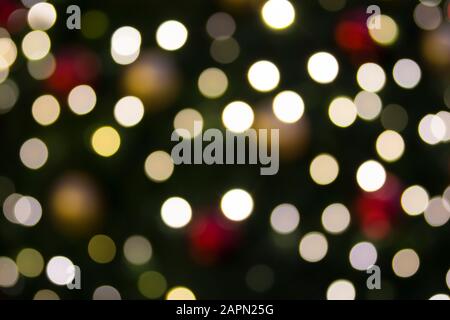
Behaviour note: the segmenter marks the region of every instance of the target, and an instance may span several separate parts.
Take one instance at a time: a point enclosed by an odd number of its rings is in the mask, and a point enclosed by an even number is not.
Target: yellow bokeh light
[[[45,57],[49,53],[51,46],[51,41],[48,35],[43,31],[37,30],[29,32],[23,39],[22,42],[22,50],[27,59],[32,60],[39,60]]]
[[[399,277],[403,278],[407,278],[413,276],[418,270],[420,265],[420,261],[419,257],[415,251],[411,249],[404,249],[397,252],[393,258],[392,263],[392,267],[395,274]]]
[[[42,272],[44,268],[44,260],[41,254],[37,250],[29,248],[24,248],[26,249],[21,250],[17,256],[16,261],[19,271],[23,275],[27,277],[33,278],[39,276]]]
[[[97,10],[91,10],[84,13],[81,20],[82,27],[81,31],[84,36],[89,39],[95,39],[99,38],[104,35],[108,28],[109,24],[108,16],[104,12]]]
[[[383,106],[381,98],[375,93],[365,91],[361,91],[355,96],[354,103],[356,107],[357,111],[359,117],[364,120],[369,121],[375,120],[380,114],[382,110],[382,106]]]
[[[178,112],[174,119],[173,125],[176,133],[185,139],[191,139],[196,137],[202,133],[203,125],[203,118],[201,114],[195,109],[188,108],[182,110]]]
[[[312,179],[316,183],[320,185],[327,185],[332,183],[337,177],[339,173],[339,167],[338,163],[334,157],[328,154],[321,154],[315,157],[311,163],[309,171]]]
[[[346,206],[339,203],[335,203],[330,205],[325,208],[322,214],[321,221],[323,226],[326,231],[332,234],[339,234],[345,231],[348,227],[350,223],[351,217],[350,213]]]
[[[135,235],[128,238],[125,242],[123,247],[123,251],[124,255],[128,262],[135,265],[142,265],[146,263],[151,259],[153,251],[151,244],[145,237],[139,235]]]
[[[379,19],[379,28],[369,28],[369,33],[372,39],[377,43],[381,45],[386,46],[393,44],[397,40],[399,31],[398,32],[398,27],[396,22],[390,17],[386,15],[376,15],[369,18],[368,24],[372,24],[372,19]]]
[[[37,138],[31,138],[25,142],[21,147],[20,152],[20,158],[23,164],[30,169],[35,170],[39,169],[44,166],[47,161],[48,157],[48,150],[46,144],[41,140]]]
[[[313,263],[319,262],[321,260],[325,257],[328,251],[328,243],[326,237],[322,233],[316,232],[310,232],[305,235],[301,240],[299,244],[299,254],[305,261]]]
[[[92,237],[88,245],[88,252],[91,259],[98,263],[103,264],[111,262],[114,258],[116,254],[116,247],[114,241],[109,237],[105,235],[97,235]]]
[[[166,300],[196,300],[196,298],[193,292],[189,289],[185,287],[177,287],[173,288],[168,292],[166,296]]]
[[[354,286],[351,282],[347,280],[341,279],[342,280],[337,280],[331,283],[327,290],[326,296],[327,300],[354,300],[356,296],[356,291]]]
[[[53,124],[58,118],[60,114],[60,104],[54,96],[50,95],[43,95],[35,100],[32,106],[32,115],[36,122],[43,126],[47,126]]]
[[[95,152],[101,156],[105,157],[109,157],[115,154],[120,148],[121,140],[119,133],[113,128],[109,126],[105,126],[96,130],[93,135],[91,139],[91,144]]]
[[[149,299],[155,299],[159,298],[163,295],[167,288],[167,282],[163,275],[157,272],[153,271],[148,271],[142,274],[141,274],[138,280],[138,288],[140,293],[144,296]]]
[[[198,80],[198,87],[202,95],[208,98],[214,99],[219,97],[223,95],[227,89],[228,85],[228,79],[225,73],[221,70],[217,68],[208,68],[202,72]]]
[[[47,289],[44,289],[37,291],[33,298],[33,300],[60,300],[59,296],[54,291]]]
[[[0,256],[0,288],[9,288],[14,286],[17,282],[19,278],[19,272],[17,266],[13,260],[8,257],[4,257]]]
[[[392,162],[396,161],[401,158],[404,152],[405,148],[405,144],[403,139],[401,135],[396,132],[391,130],[387,130],[379,135],[376,141],[376,150],[379,156],[384,160],[388,162]]]
[[[422,214],[428,206],[429,200],[429,196],[427,191],[421,186],[417,185],[409,186],[402,194],[401,199],[401,205],[403,209],[408,215],[415,216]]]
[[[355,105],[352,100],[346,97],[338,97],[332,101],[329,107],[328,112],[329,117],[333,124],[339,127],[344,128],[348,127],[353,124],[357,117],[357,109]]]
[[[85,85],[79,85],[71,90],[68,97],[68,103],[69,107],[75,114],[79,115],[83,115],[87,114],[93,110],[96,104],[97,99],[96,94],[92,87]]]
[[[10,67],[11,67],[16,60],[17,56],[17,48],[13,40],[9,39],[11,38],[0,38],[0,71],[8,70],[6,69]]]
[[[163,151],[155,151],[148,156],[145,162],[144,168],[146,173],[147,177],[156,182],[163,182],[169,179],[172,174],[174,170],[174,164],[172,159],[170,155]]]

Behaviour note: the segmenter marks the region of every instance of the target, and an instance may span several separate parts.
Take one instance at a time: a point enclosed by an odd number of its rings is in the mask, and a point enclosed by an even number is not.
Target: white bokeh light
[[[356,293],[354,285],[349,281],[344,279],[340,279],[335,281],[330,284],[327,290],[326,296],[327,300],[354,300],[356,296]]]
[[[404,249],[397,252],[394,256],[392,260],[392,267],[395,274],[399,277],[404,278],[408,278],[414,275],[418,270],[420,266],[420,259],[417,253],[412,249]]]
[[[346,206],[339,203],[335,203],[330,205],[325,208],[322,214],[321,221],[323,226],[326,231],[332,234],[339,234],[345,231],[348,227],[350,223],[351,217],[350,213]]]
[[[140,50],[141,42],[142,40],[140,32],[136,29],[127,25],[116,30],[112,36],[111,43],[112,49],[118,54],[122,56],[130,56],[134,54]]]
[[[71,90],[68,97],[68,103],[69,107],[75,114],[79,115],[83,115],[87,114],[93,110],[96,104],[97,99],[96,94],[92,87],[88,85],[79,85]]]
[[[190,139],[194,138],[198,136],[202,133],[203,127],[203,118],[201,114],[196,110],[191,108],[187,108],[178,112],[175,117],[173,123],[175,131],[177,134],[185,139]]]
[[[366,270],[375,264],[378,256],[377,251],[375,247],[372,243],[368,242],[360,242],[352,247],[349,255],[349,259],[351,264],[354,269],[362,271],[362,270]]]
[[[92,299],[95,300],[121,300],[121,296],[119,291],[115,288],[111,286],[105,285],[99,287],[95,289]]]
[[[44,2],[40,2],[31,7],[28,13],[27,19],[30,27],[35,30],[48,30],[54,25],[56,21],[57,15],[55,8],[52,4]]]
[[[32,138],[23,143],[20,149],[20,158],[23,164],[28,168],[34,170],[40,169],[47,162],[48,156],[48,150],[46,144],[41,140],[37,138]]]
[[[430,226],[435,227],[440,227],[446,224],[450,219],[450,207],[446,200],[438,196],[436,196],[429,201],[426,210],[425,208],[424,216],[425,220]]]
[[[14,216],[16,221],[24,226],[31,227],[36,225],[40,220],[42,216],[42,209],[41,205],[38,200],[32,197],[28,196],[24,196],[19,198],[15,204],[14,209]]]
[[[225,127],[229,130],[236,133],[241,133],[245,131],[251,127],[253,123],[254,119],[254,114],[253,110],[247,103],[240,101],[235,101],[228,104],[224,109],[222,115],[222,120]]]
[[[182,198],[178,197],[173,197],[166,200],[163,204],[161,210],[161,216],[164,223],[168,226],[176,229],[181,228],[187,225],[190,221],[192,217],[192,209],[190,205],[187,201]]]
[[[113,34],[111,40],[111,55],[114,61],[119,64],[125,65],[133,63],[139,56],[142,39],[140,32],[136,29],[127,25],[116,30]]]
[[[436,115],[432,114],[428,114],[423,117],[419,123],[418,128],[419,135],[422,140],[426,143],[431,145],[435,145],[442,141],[445,138],[447,130],[446,125],[443,119]]]
[[[329,117],[333,124],[339,127],[344,128],[351,126],[357,118],[357,109],[355,105],[352,100],[347,97],[338,97],[331,102],[329,106],[328,113]]]
[[[326,185],[330,184],[335,181],[338,176],[339,172],[339,165],[336,159],[332,155],[328,154],[320,154],[314,158],[310,165],[309,171],[310,175],[314,182],[320,185]]]
[[[422,72],[418,64],[414,61],[410,59],[400,59],[395,65],[393,71],[393,76],[396,83],[401,87],[407,89],[411,89],[417,86],[420,81]]]
[[[153,251],[151,244],[144,236],[137,235],[133,235],[126,240],[123,247],[123,252],[126,260],[132,264],[137,265],[142,265],[146,263],[151,259]]]
[[[445,280],[446,278],[446,284],[449,289],[450,289],[450,267],[446,275],[446,276]]]
[[[34,120],[38,123],[43,126],[48,126],[56,122],[59,117],[60,113],[60,105],[58,101],[54,96],[50,95],[44,95],[39,97],[33,102],[32,109],[32,113]]]
[[[22,42],[22,50],[27,59],[32,60],[39,60],[43,58],[50,52],[51,46],[51,41],[48,35],[44,31],[38,30],[29,32],[23,39]]]
[[[427,191],[421,186],[418,185],[414,185],[409,187],[402,193],[401,198],[401,205],[403,209],[408,215],[412,216],[416,216],[422,214],[428,206],[429,200],[429,196]]]
[[[62,286],[72,282],[75,277],[75,267],[71,260],[66,257],[60,256],[55,257],[51,258],[46,267],[46,272],[47,276],[52,283]]]
[[[405,148],[405,144],[403,139],[401,135],[394,131],[390,130],[386,130],[377,137],[376,144],[376,150],[379,156],[384,160],[388,162],[392,162],[396,161],[401,158],[404,152]]]
[[[174,51],[179,49],[184,46],[187,40],[188,36],[188,30],[181,22],[173,20],[169,20],[161,24],[158,28],[156,34],[156,39],[159,46],[164,49],[170,51]]]
[[[272,90],[276,88],[280,81],[280,73],[276,65],[269,61],[265,60],[261,60],[251,65],[248,71],[247,77],[250,84],[255,90],[262,92],[267,92]]]
[[[280,234],[287,234],[291,233],[298,227],[300,220],[300,215],[296,207],[292,204],[284,203],[286,204],[281,204],[274,208],[271,214],[270,218],[270,222],[273,230]]]
[[[303,100],[300,95],[293,91],[284,91],[278,94],[277,94],[273,101],[272,107],[275,115],[280,121],[287,123],[294,123],[301,119],[303,115],[305,107]]]
[[[319,83],[324,84],[330,83],[335,80],[338,74],[339,70],[339,66],[338,62],[335,57],[331,54],[327,52],[318,52],[311,56],[308,61],[307,66],[308,72],[311,78],[315,81]]]
[[[142,102],[139,98],[132,96],[128,96],[119,100],[116,104],[114,110],[114,116],[117,122],[121,125],[125,127],[131,127],[137,125],[142,119],[144,115],[144,106]]]
[[[369,192],[373,192],[378,190],[383,187],[386,180],[386,172],[383,166],[379,162],[372,160],[370,160],[365,162],[358,168],[357,173],[357,180],[358,184],[364,191]]]
[[[316,232],[310,232],[303,237],[300,242],[299,247],[299,251],[300,255],[305,261],[313,263],[318,262],[323,259],[326,255],[328,251],[328,243],[326,237],[322,233]]]
[[[379,92],[384,86],[386,82],[386,75],[382,67],[377,64],[373,63],[366,63],[361,65],[357,73],[357,81],[360,87],[364,90],[370,92]]]
[[[226,218],[233,221],[242,221],[248,218],[252,214],[254,204],[251,195],[246,191],[242,189],[234,189],[225,193],[221,200],[220,206],[222,211]]]
[[[18,268],[16,264],[12,259],[8,257],[0,256],[0,288],[9,288],[14,287],[19,279],[19,272]]]
[[[361,91],[355,96],[354,103],[356,107],[358,115],[362,120],[371,121],[377,118],[380,114],[382,110],[382,106],[383,106],[381,98],[375,93],[365,91]]]
[[[294,7],[289,1],[285,0],[268,0],[262,8],[261,13],[264,23],[271,28],[277,30],[284,29],[290,26],[295,20],[296,13]]]
[[[440,293],[441,294],[436,294],[430,297],[429,300],[441,300],[446,301],[450,300],[450,296],[448,294]]]

